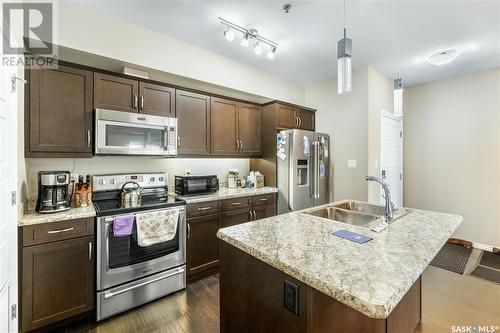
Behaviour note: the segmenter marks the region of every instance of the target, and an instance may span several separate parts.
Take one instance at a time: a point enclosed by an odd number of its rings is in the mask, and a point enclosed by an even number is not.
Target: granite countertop
[[[220,188],[218,192],[214,194],[209,195],[193,196],[183,196],[175,195],[179,198],[185,200],[187,204],[219,200],[240,197],[251,196],[278,192],[278,189],[273,187],[253,188],[239,188]]]
[[[41,214],[34,211],[29,211],[24,214],[18,217],[18,226],[24,226],[36,224],[47,223],[61,221],[84,218],[93,217],[97,215],[94,209],[93,205],[90,205],[86,207],[76,208],[72,208],[66,211],[57,213],[49,213]]]
[[[391,223],[387,229],[379,233],[366,229],[318,217],[310,216],[299,211],[220,229],[218,233],[219,238],[287,274],[372,318],[387,318],[392,311],[462,221],[462,216],[413,209],[409,214]],[[364,244],[359,244],[331,235],[331,231],[345,229],[375,238]]]

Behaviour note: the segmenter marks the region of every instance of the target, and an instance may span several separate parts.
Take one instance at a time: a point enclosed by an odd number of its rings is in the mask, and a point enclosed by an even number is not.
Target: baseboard
[[[479,243],[474,242],[473,244],[473,248],[474,248],[486,251],[493,252],[494,252],[494,247],[490,245],[487,245]]]
[[[485,251],[487,251],[497,253],[500,251],[500,249],[497,248],[491,245],[482,244],[482,243],[473,242],[465,240],[454,238],[448,238],[448,243],[461,245],[478,249]]]

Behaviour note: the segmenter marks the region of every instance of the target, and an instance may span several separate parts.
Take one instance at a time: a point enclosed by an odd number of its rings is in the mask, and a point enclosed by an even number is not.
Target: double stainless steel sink
[[[385,207],[377,205],[354,201],[345,201],[340,203],[329,206],[309,210],[303,213],[310,215],[332,220],[369,229],[384,222]],[[391,223],[400,218],[410,213],[409,209],[401,208],[394,211],[393,219],[386,223]]]

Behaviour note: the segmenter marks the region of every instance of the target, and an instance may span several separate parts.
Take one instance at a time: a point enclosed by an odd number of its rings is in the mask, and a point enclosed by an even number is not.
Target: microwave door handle
[[[170,126],[166,126],[164,130],[164,149],[167,150],[168,150],[169,144],[169,132]]]

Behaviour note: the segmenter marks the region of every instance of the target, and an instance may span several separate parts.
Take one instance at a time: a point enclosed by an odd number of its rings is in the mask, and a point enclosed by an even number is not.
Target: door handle
[[[140,108],[143,109],[144,109],[144,97],[142,94],[140,97]]]
[[[240,144],[240,151],[242,151],[243,147],[243,145],[242,140],[239,140]]]
[[[49,234],[55,234],[64,232],[68,232],[74,230],[74,228],[72,227],[69,228],[56,230],[52,230],[47,232]]]
[[[88,245],[88,257],[89,261],[92,261],[92,242],[89,242]]]
[[[253,220],[255,221],[257,219],[256,216],[256,211],[255,210],[251,211],[253,212]]]
[[[190,239],[191,234],[191,230],[190,225],[191,224],[187,223],[187,239]]]
[[[253,219],[252,211],[250,209],[249,212],[250,221],[254,220]]]
[[[91,145],[91,133],[90,129],[88,130],[87,131],[87,147],[90,147]]]
[[[236,139],[236,149],[238,152],[240,148],[239,147],[239,141],[240,140]]]
[[[198,211],[204,211],[209,210],[212,208],[210,207],[200,207],[199,206]]]
[[[137,94],[134,94],[133,97],[133,108],[137,108],[138,104],[138,98]]]
[[[298,118],[298,123],[299,121],[298,127],[300,128],[302,124],[302,121],[299,115]]]
[[[183,268],[177,268],[176,271],[171,273],[164,276],[160,276],[160,277],[131,286],[114,292],[112,291],[109,292],[104,294],[104,299],[108,299],[109,298],[140,287],[171,277],[176,275],[181,274],[185,271]]]
[[[234,206],[240,205],[243,203],[241,202],[234,202],[230,204]]]
[[[178,136],[177,139],[177,148],[180,148],[181,142],[180,136]]]

